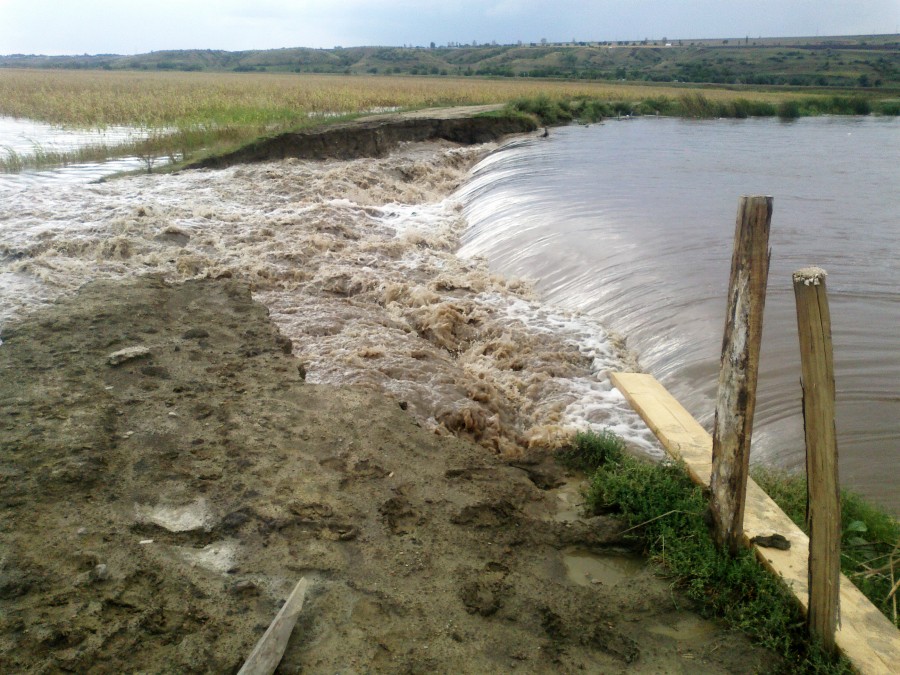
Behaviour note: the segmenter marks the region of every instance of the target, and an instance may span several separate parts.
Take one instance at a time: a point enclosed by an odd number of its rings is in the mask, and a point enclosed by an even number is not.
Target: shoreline
[[[507,112],[502,104],[491,105],[432,108],[408,112],[366,115],[349,122],[318,126],[293,132],[285,132],[255,140],[235,150],[189,162],[176,170],[211,168],[220,169],[238,164],[282,160],[290,158],[316,160],[347,160],[365,157],[383,157],[402,143],[442,140],[463,145],[485,144],[509,135],[532,132],[537,129],[537,122],[532,118]]]

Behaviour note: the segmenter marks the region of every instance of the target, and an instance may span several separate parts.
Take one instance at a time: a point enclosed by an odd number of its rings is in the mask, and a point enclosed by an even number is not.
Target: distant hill
[[[543,77],[547,78],[830,87],[900,87],[900,34],[850,37],[760,38],[600,42],[468,45],[401,47],[363,47],[323,49],[297,48],[232,52],[208,50],[161,51],[132,56],[108,55],[63,56],[15,55],[0,56],[0,68],[21,68],[325,73],[368,74],[398,74],[446,76]]]

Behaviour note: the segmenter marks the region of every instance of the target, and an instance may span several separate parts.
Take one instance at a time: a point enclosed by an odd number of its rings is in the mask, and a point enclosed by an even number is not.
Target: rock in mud
[[[144,346],[134,346],[111,353],[107,356],[107,361],[110,366],[117,366],[123,363],[146,357],[151,354],[150,349]]]

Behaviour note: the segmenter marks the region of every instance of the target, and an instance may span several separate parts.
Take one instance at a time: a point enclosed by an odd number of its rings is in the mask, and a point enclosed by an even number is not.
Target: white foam
[[[294,354],[305,362],[310,383],[360,384],[407,402],[410,412],[438,433],[461,433],[497,451],[514,455],[526,446],[554,447],[576,428],[609,426],[643,449],[652,446],[645,428],[608,383],[607,371],[625,366],[625,356],[601,326],[586,318],[553,310],[536,302],[528,284],[491,275],[484,260],[457,257],[459,237],[466,227],[455,192],[485,149],[411,143],[386,158],[319,162],[294,160],[161,176],[139,176],[99,185],[52,188],[36,185],[14,194],[0,194],[0,284],[9,289],[0,300],[0,321],[22,314],[93,279],[121,279],[153,271],[173,281],[228,273],[251,284],[255,298],[268,306],[271,317],[294,343]]]

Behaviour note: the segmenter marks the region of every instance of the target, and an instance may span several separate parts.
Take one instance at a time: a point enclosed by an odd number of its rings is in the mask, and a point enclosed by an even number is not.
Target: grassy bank
[[[742,96],[710,96],[707,92],[687,91],[674,95],[653,95],[638,99],[608,100],[586,96],[569,99],[554,99],[545,95],[530,99],[517,99],[510,104],[514,109],[537,116],[545,124],[559,124],[572,121],[595,122],[604,118],[632,115],[660,115],[698,119],[765,117],[777,117],[788,120],[801,117],[823,115],[900,115],[900,102],[892,99],[879,99],[856,95],[785,95],[780,100],[769,97],[749,98]]]
[[[102,128],[112,125],[136,126],[150,137],[145,141],[113,146],[98,146],[73,153],[36,152],[18,154],[0,151],[0,171],[16,171],[127,156],[195,159],[204,155],[225,152],[266,134],[313,126],[376,111],[512,102],[515,109],[536,115],[546,124],[562,124],[577,118],[588,121],[621,114],[657,114],[696,117],[739,117],[780,114],[785,117],[826,113],[899,113],[900,103],[874,94],[803,94],[792,91],[752,91],[721,88],[623,84],[604,82],[556,81],[517,78],[504,79],[348,76],[281,74],[17,70],[0,70],[0,115],[26,118],[74,128]]]
[[[786,672],[850,672],[848,662],[831,658],[808,639],[802,615],[792,596],[758,564],[749,549],[735,559],[719,551],[710,535],[706,519],[708,496],[692,482],[682,466],[674,463],[653,464],[626,455],[623,442],[611,433],[580,433],[561,455],[562,462],[589,473],[591,479],[587,503],[594,512],[617,512],[632,526],[632,536],[639,539],[649,557],[710,615],[717,616],[783,656]],[[889,596],[900,533],[896,520],[847,492],[842,500],[844,539],[843,570],[882,611],[897,624],[893,601]],[[806,480],[769,471],[757,474],[761,485],[799,525],[805,518]]]

